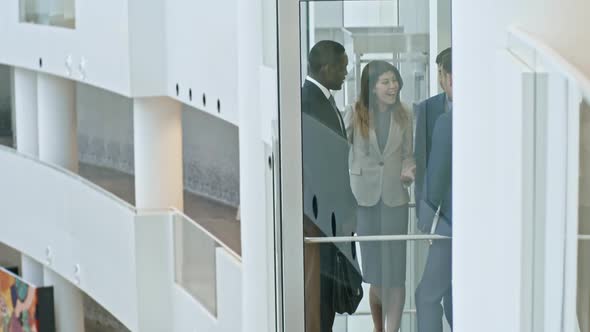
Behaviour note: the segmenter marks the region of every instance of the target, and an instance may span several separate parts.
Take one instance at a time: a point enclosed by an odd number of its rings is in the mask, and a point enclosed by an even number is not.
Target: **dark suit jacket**
[[[442,93],[425,100],[415,106],[416,125],[415,138],[415,149],[414,156],[416,164],[415,187],[415,201],[420,202],[422,195],[422,191],[424,184],[424,180],[426,169],[428,165],[428,158],[430,154],[432,145],[432,136],[436,121],[440,115],[445,112],[446,102],[446,94]]]
[[[426,173],[424,191],[424,200],[434,207],[441,205],[441,218],[450,225],[452,225],[452,111],[441,115],[436,122],[432,138],[432,149],[429,157],[428,166]]]
[[[302,112],[309,114],[318,120],[332,130],[338,133],[346,139],[347,138],[341,114],[335,110],[321,90],[313,83],[307,80],[306,80],[302,89]]]
[[[332,107],[330,103],[319,87],[313,83],[306,80],[302,88],[302,112],[310,116],[338,135],[342,137],[342,143],[347,146],[347,137],[342,117],[339,111]],[[343,150],[342,155],[331,157],[332,163],[324,162],[315,163],[306,159],[310,147],[304,144],[302,147],[303,153],[304,211],[306,204],[311,207],[312,197],[312,193],[305,190],[306,184],[314,178],[322,177],[323,172],[341,173],[345,173],[348,179],[348,149]],[[320,247],[321,274],[330,278],[334,278],[333,259],[338,250],[345,252],[349,252],[352,247],[348,244],[345,246],[337,246],[333,244],[325,244]],[[338,235],[336,236],[348,235],[335,230],[340,228],[342,222],[340,216],[332,221],[339,225],[334,225],[333,231],[323,232],[314,221],[315,217],[309,211],[304,217],[304,233],[308,236],[327,236]],[[352,190],[343,186],[349,186],[349,181],[342,181],[342,188],[337,188],[337,185],[330,189],[335,193],[341,193],[350,192],[351,201],[354,201]],[[342,149],[336,149],[325,142],[309,142],[305,144],[319,144],[323,150],[328,150],[333,151]],[[332,170],[322,167],[328,164],[333,164],[333,160],[342,160],[341,165],[331,166]],[[317,198],[319,209],[322,209],[322,202],[326,201],[321,197]],[[305,127],[306,122],[302,122],[303,132],[307,131]],[[356,261],[352,263],[358,270],[358,265]],[[316,222],[325,224],[325,219]],[[343,167],[335,171],[332,167]],[[336,215],[340,215],[337,210]],[[347,249],[339,248],[346,247]]]

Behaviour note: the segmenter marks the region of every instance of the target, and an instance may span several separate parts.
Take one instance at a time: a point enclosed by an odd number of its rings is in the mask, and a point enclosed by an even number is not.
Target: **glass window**
[[[418,324],[448,330],[452,317],[451,280],[451,259],[452,192],[451,187],[452,57],[447,44],[431,50],[430,35],[439,31],[429,25],[429,8],[412,1],[385,0],[379,1],[300,1],[301,53],[301,131],[303,180],[305,321],[306,331],[398,331],[415,331]],[[446,93],[430,96],[429,75],[437,75],[438,69],[429,67],[434,57],[445,64],[439,82]],[[450,26],[440,26],[446,36],[450,36]],[[420,221],[416,216],[418,211],[422,214]]]
[[[20,0],[20,22],[32,23],[36,24],[54,26],[74,29],[76,27],[75,6],[75,0]]]

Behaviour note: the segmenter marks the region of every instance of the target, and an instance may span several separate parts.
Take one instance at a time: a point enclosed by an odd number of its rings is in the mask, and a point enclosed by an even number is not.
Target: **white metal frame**
[[[280,150],[279,154],[280,176],[280,190],[281,194],[280,205],[279,231],[280,235],[279,241],[282,248],[288,248],[277,253],[282,263],[278,266],[283,293],[278,296],[280,314],[283,318],[278,323],[278,330],[286,332],[299,332],[304,331],[304,291],[303,238],[302,159],[301,139],[300,60],[299,0],[277,0],[278,64],[279,99],[279,128]]]
[[[545,262],[554,269],[561,264],[562,268],[560,312],[551,311],[549,315],[545,315],[545,325],[558,326],[559,330],[565,332],[578,332],[576,307],[577,269],[578,240],[589,240],[590,237],[578,235],[579,149],[580,130],[579,125],[579,105],[584,95],[590,94],[590,80],[554,50],[527,33],[516,28],[512,28],[509,35],[518,40],[536,54],[536,61],[551,67],[551,71],[561,74],[566,81],[565,112],[558,114],[556,119],[549,119],[549,121],[556,120],[564,125],[558,135],[553,136],[551,144],[559,150],[565,148],[562,159],[552,155],[547,161],[554,165],[558,163],[562,164],[563,174],[562,180],[563,192],[551,195],[558,198],[550,204],[560,204],[563,209],[563,233],[556,239],[563,241],[563,256],[555,262]],[[560,111],[548,109],[550,113]],[[551,122],[552,127],[557,123]],[[547,183],[552,179],[546,179]],[[545,303],[545,309],[549,308]],[[551,316],[549,321],[547,316]]]
[[[277,270],[277,331],[298,332],[305,330],[304,297],[304,276],[303,253],[304,242],[308,243],[380,241],[421,241],[435,239],[449,239],[442,236],[430,235],[377,236],[357,237],[303,238],[303,207],[302,186],[301,105],[300,93],[301,85],[301,37],[300,14],[300,0],[277,0],[279,111],[279,149],[275,163],[278,168],[278,179],[275,208],[280,212],[276,215],[277,231],[276,248]]]
[[[390,241],[394,240],[413,241],[435,239],[448,239],[441,236],[433,235],[376,236],[362,237],[303,238],[303,230],[302,175],[300,95],[301,79],[301,40],[306,37],[301,35],[300,0],[277,0],[278,61],[279,103],[279,128],[280,148],[277,163],[280,167],[279,185],[276,189],[281,191],[276,206],[281,215],[277,216],[277,251],[278,269],[277,324],[278,330],[286,332],[299,332],[304,330],[305,323],[304,310],[304,281],[303,247],[304,243],[322,243],[374,241]]]
[[[579,170],[580,138],[580,118],[579,105],[582,100],[582,96],[578,87],[574,85],[576,81],[569,79],[568,84],[569,88],[568,95],[568,105],[566,117],[567,125],[567,133],[566,144],[567,148],[566,193],[566,202],[565,245],[564,265],[565,269],[564,278],[564,299],[562,328],[564,332],[573,332],[578,331],[577,306],[577,274],[578,264],[577,260],[578,256],[578,227],[579,221],[578,217],[579,195]]]

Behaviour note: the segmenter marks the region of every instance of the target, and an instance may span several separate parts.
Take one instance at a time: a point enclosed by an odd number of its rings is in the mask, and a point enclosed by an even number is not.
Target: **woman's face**
[[[399,83],[393,71],[389,71],[384,73],[380,75],[374,88],[373,92],[377,98],[377,101],[381,104],[391,105],[396,102],[399,89]]]

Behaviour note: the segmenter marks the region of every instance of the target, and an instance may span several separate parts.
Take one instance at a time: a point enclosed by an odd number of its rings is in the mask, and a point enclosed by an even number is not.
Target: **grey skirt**
[[[405,287],[406,271],[406,241],[385,241],[381,242],[360,242],[363,277],[364,281],[372,285],[390,288],[400,288]],[[404,235],[408,233],[408,204],[395,207],[386,206],[381,199],[377,205],[370,207],[365,207],[359,206],[357,212],[357,235],[361,236],[376,235]]]

